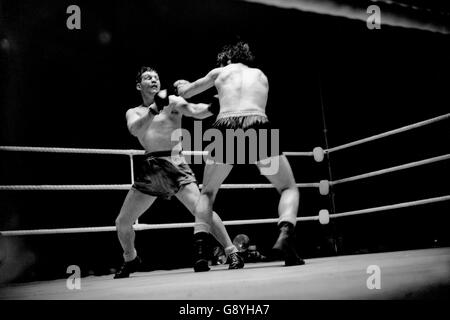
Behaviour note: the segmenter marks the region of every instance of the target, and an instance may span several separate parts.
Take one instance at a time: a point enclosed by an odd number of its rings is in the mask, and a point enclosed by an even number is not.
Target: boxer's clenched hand
[[[169,93],[166,91],[168,90],[161,90],[161,91],[157,93],[154,97],[154,102],[158,113],[165,107],[169,105]]]
[[[173,84],[175,85],[173,85],[176,90],[177,94],[178,94],[179,89],[188,84],[190,84],[190,82],[186,80],[178,80]]]

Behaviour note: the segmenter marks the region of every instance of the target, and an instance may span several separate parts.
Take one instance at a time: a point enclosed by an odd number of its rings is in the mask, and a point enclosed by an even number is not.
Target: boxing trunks
[[[213,123],[212,128],[219,130],[223,138],[223,157],[212,155],[212,159],[219,163],[238,164],[247,164],[266,159],[270,157],[281,155],[278,138],[278,130],[273,128],[264,112],[254,111],[244,111],[242,112],[225,112],[219,113],[215,122]],[[244,143],[244,148],[241,147]]]
[[[196,179],[193,172],[189,166],[184,160],[181,155],[177,155],[179,161],[175,161],[172,157],[172,151],[159,151],[155,152],[146,153],[142,158],[138,158],[135,163],[136,167],[135,181],[132,187],[133,188],[143,193],[154,196],[169,199],[174,195],[185,185],[192,183],[197,183]]]

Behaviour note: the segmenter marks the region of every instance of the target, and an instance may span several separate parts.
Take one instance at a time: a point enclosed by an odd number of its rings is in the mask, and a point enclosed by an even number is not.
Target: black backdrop
[[[193,80],[205,74],[214,66],[215,55],[222,45],[239,37],[249,42],[256,56],[258,65],[268,76],[270,84],[268,115],[281,130],[283,151],[310,151],[317,146],[325,147],[324,119],[326,123],[329,146],[335,146],[447,113],[449,109],[449,62],[448,35],[384,26],[379,30],[369,30],[364,22],[236,1],[215,0],[173,1],[158,0],[136,1],[22,1],[2,0],[0,9],[2,48],[0,52],[0,145],[140,149],[138,142],[126,131],[125,110],[141,103],[133,80],[140,65],[152,65],[159,71],[164,87],[179,78]],[[336,220],[324,228],[317,223],[299,223],[297,230],[299,248],[305,258],[338,254],[399,250],[449,245],[445,219],[449,212],[448,201],[423,206]],[[3,269],[2,278],[26,281],[64,276],[68,265],[79,265],[84,275],[108,273],[121,263],[121,250],[115,232],[1,238],[1,259],[15,263],[14,271]],[[0,230],[113,225],[126,191],[0,191]],[[449,153],[449,125],[446,121],[331,154],[328,162],[316,163],[310,158],[290,158],[297,182],[314,182],[329,178],[329,164],[333,178],[337,179]],[[448,161],[336,186],[333,190],[333,198],[320,196],[317,190],[301,189],[300,216],[316,215],[321,208],[339,212],[450,194]],[[129,184],[129,161],[127,156],[2,152],[0,158],[1,184]],[[137,235],[137,248],[149,267],[168,268],[189,266],[192,229],[141,231]],[[274,189],[260,190],[223,190],[219,194],[215,208],[224,220],[276,217],[278,195]],[[193,217],[175,200],[169,202],[159,201],[139,221],[145,223],[191,222]],[[245,232],[264,254],[268,252],[277,235],[276,225],[228,226],[230,237]],[[226,183],[265,183],[254,167],[235,168]],[[81,30],[68,30],[66,7],[76,3],[81,9]],[[201,182],[203,165],[194,165],[193,169]],[[193,119],[184,119],[182,126],[192,131]],[[330,249],[329,237],[336,240],[337,252]],[[208,92],[193,101],[199,101],[214,92]],[[203,127],[207,127],[211,120],[205,120]]]

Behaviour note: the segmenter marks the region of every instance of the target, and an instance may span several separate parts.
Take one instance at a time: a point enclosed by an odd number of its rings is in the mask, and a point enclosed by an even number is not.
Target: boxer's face
[[[145,71],[141,76],[141,83],[138,83],[137,88],[137,89],[146,93],[155,94],[159,92],[160,90],[160,82],[158,74],[154,71]]]

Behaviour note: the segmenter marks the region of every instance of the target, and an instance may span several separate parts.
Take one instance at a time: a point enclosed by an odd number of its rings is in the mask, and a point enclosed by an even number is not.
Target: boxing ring
[[[306,259],[306,266],[284,267],[281,261],[248,264],[241,270],[226,270],[226,266],[212,266],[212,271],[205,273],[196,273],[191,269],[184,269],[135,273],[128,279],[112,280],[112,276],[86,277],[81,279],[82,290],[67,290],[65,279],[59,280],[7,285],[0,289],[0,299],[179,299],[188,300],[267,299],[271,300],[314,299],[411,299],[424,297],[443,298],[449,295],[450,283],[450,248],[428,249],[310,259]],[[83,149],[67,148],[51,148],[8,146],[0,146],[0,152],[32,152],[123,155],[129,156],[131,184],[85,185],[0,185],[0,191],[28,191],[129,190],[134,181],[133,156],[145,154],[142,150]],[[411,200],[406,202],[385,204],[375,207],[330,214],[328,209],[323,208],[314,216],[297,217],[298,223],[317,222],[325,226],[332,219],[384,212],[394,212],[398,209],[449,201],[450,195],[436,195],[435,197]],[[325,197],[333,186],[357,181],[415,167],[428,165],[450,159],[450,153],[332,181],[322,180],[317,182],[297,183],[298,188],[315,188]],[[450,119],[449,113],[443,115],[328,149],[317,147],[309,152],[284,152],[287,157],[312,157],[318,163],[328,154]],[[22,230],[0,230],[1,237],[28,236],[116,231],[116,226]],[[195,223],[142,224],[136,221],[133,228],[137,231],[161,229],[191,228]],[[370,289],[368,282],[370,275],[368,266],[377,266],[381,271],[381,288]],[[224,220],[225,225],[235,225],[276,223],[279,219]],[[256,189],[273,188],[272,184],[223,184],[221,189]],[[203,151],[183,151],[184,155],[204,155]]]

